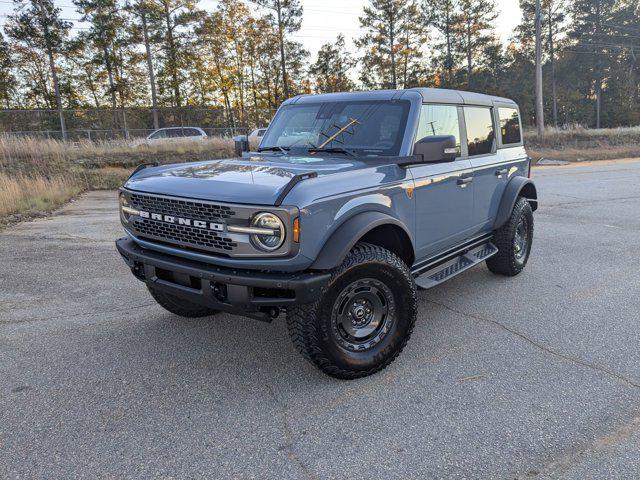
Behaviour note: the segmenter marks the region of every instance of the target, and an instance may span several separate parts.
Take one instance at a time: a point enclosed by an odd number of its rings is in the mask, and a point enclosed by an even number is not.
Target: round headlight
[[[282,245],[285,239],[285,229],[281,220],[274,214],[266,212],[256,214],[252,221],[251,226],[257,229],[261,229],[270,230],[270,232],[263,234],[255,233],[251,235],[251,239],[255,246],[264,251],[275,251]]]

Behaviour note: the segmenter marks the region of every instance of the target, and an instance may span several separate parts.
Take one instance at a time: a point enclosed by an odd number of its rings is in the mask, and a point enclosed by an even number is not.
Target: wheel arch
[[[344,222],[329,236],[310,268],[316,270],[328,270],[339,266],[353,247],[360,242],[365,242],[377,245],[393,252],[406,263],[409,268],[415,259],[415,252],[412,239],[407,227],[397,219],[382,212],[371,211],[357,214]]]
[[[499,228],[507,222],[518,198],[523,197],[527,199],[531,205],[533,211],[537,210],[538,204],[538,198],[536,186],[532,180],[526,177],[516,176],[509,181],[502,196],[496,218],[493,226],[494,230]]]

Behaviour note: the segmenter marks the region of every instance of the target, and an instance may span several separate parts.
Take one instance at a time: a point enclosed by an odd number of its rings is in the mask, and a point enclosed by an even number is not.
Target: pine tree
[[[90,23],[89,30],[83,33],[83,39],[91,44],[95,53],[95,63],[102,64],[107,74],[108,84],[107,90],[110,99],[114,122],[114,128],[118,127],[117,109],[118,105],[117,97],[120,86],[116,82],[116,63],[118,58],[114,49],[118,33],[123,31],[126,23],[124,18],[119,12],[117,0],[74,0],[74,4],[78,7],[78,11],[81,15],[81,20]]]
[[[68,137],[65,121],[56,62],[56,57],[62,55],[64,50],[64,40],[67,36],[71,26],[69,22],[60,19],[60,8],[56,7],[52,0],[16,0],[15,5],[15,12],[9,16],[5,29],[9,37],[31,49],[44,52],[47,58],[52,81],[62,137],[66,141]]]
[[[147,69],[147,75],[151,99],[152,108],[153,128],[157,130],[160,126],[158,110],[158,99],[156,78],[154,64],[154,56],[152,50],[151,39],[152,25],[157,25],[159,21],[158,9],[154,9],[149,3],[149,0],[134,0],[126,4],[126,9],[130,12],[134,19],[131,25],[131,32],[133,41],[138,44],[142,43],[144,46],[144,57]]]
[[[152,33],[150,43],[159,46],[159,52],[157,56],[162,66],[158,71],[156,79],[161,93],[167,93],[170,105],[179,107],[183,105],[183,94],[181,86],[185,84],[189,69],[190,61],[193,52],[191,46],[193,45],[192,28],[201,16],[201,12],[197,10],[195,0],[148,0],[146,5],[150,20],[155,20],[149,27]]]
[[[287,45],[291,46],[299,50],[302,48],[296,48],[296,44],[287,42],[286,35],[299,31],[302,23],[303,8],[299,0],[250,0],[255,3],[271,11],[270,16],[278,32],[278,44],[280,52],[280,65],[285,98],[290,96],[290,82],[288,72],[288,61],[287,56],[297,52],[288,52]]]
[[[434,45],[434,52],[442,52],[439,54],[436,53],[434,59],[437,66],[443,69],[445,73],[442,78],[438,83],[438,85],[449,87],[453,87],[453,71],[456,65],[455,51],[454,48],[456,20],[459,13],[458,8],[458,0],[425,0],[424,5],[425,15],[429,24],[432,25],[439,34],[442,40]]]
[[[105,71],[100,62],[97,61],[93,45],[87,37],[86,32],[82,32],[67,43],[67,60],[69,73],[77,97],[81,98],[85,105],[89,104],[96,108],[103,108],[104,85],[107,80]]]
[[[354,67],[356,63],[346,49],[344,34],[339,34],[335,43],[325,43],[320,49],[318,53],[316,62],[309,68],[309,72],[314,82],[314,88],[317,93],[327,93],[353,90],[355,86],[353,81],[349,78],[350,70]]]
[[[573,20],[570,32],[570,37],[577,42],[571,48],[580,54],[580,62],[575,66],[590,78],[595,96],[595,128],[601,128],[602,110],[602,97],[608,71],[617,55],[622,44],[616,37],[616,32],[612,30],[612,25],[616,25],[616,7],[618,2],[614,0],[574,0],[571,6],[572,20]],[[585,92],[588,96],[592,92]]]
[[[422,55],[422,46],[426,39],[426,23],[424,17],[420,14],[416,1],[410,0],[370,0],[359,20],[361,27],[366,33],[356,41],[356,45],[363,50],[362,62],[363,66],[361,79],[364,85],[369,88],[388,88],[395,89],[400,87],[405,88],[409,85],[409,72],[419,66],[419,61]]]
[[[467,88],[471,90],[473,82],[473,72],[474,62],[486,44],[492,41],[495,37],[493,30],[493,23],[497,16],[494,0],[460,0],[460,9],[456,16],[455,31],[457,38],[456,46],[459,52],[466,60],[466,72]]]

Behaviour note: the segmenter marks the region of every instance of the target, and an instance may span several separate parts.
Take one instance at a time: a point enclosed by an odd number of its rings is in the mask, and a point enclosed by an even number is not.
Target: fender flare
[[[410,232],[402,222],[391,216],[381,212],[373,211],[358,213],[347,220],[338,227],[329,237],[324,244],[314,262],[310,268],[314,270],[328,270],[339,266],[350,251],[363,236],[375,228],[384,225],[393,225],[399,227],[406,233],[408,237],[412,242]],[[412,243],[411,248],[415,248]]]
[[[530,203],[534,212],[538,207],[537,194],[537,190],[533,181],[529,177],[516,176],[510,180],[504,190],[495,221],[493,226],[494,230],[499,228],[505,224],[509,218],[519,196],[526,198]]]

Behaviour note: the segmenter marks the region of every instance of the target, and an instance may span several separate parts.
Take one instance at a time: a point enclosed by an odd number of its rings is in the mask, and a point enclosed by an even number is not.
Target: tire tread
[[[411,296],[413,304],[406,306],[411,312],[408,329],[395,351],[381,363],[367,370],[348,370],[333,364],[322,351],[318,334],[316,318],[319,308],[320,300],[309,304],[296,306],[288,309],[287,314],[287,327],[294,345],[304,358],[332,377],[343,379],[355,379],[371,375],[384,369],[395,360],[405,347],[414,329],[417,310],[417,300],[413,278],[406,264],[395,254],[379,246],[365,243],[358,243],[347,256],[342,264],[333,271],[329,284],[329,288],[338,277],[355,266],[368,263],[384,263],[400,272],[413,291]]]

